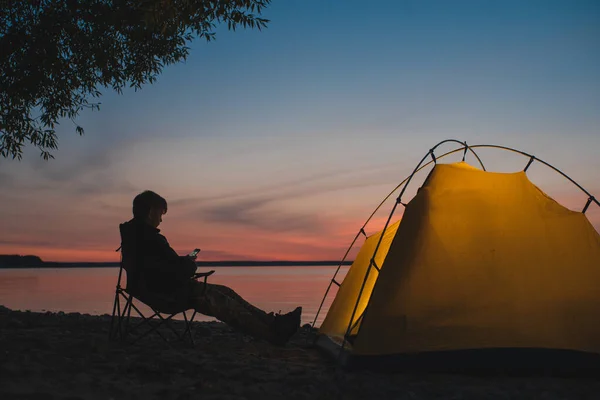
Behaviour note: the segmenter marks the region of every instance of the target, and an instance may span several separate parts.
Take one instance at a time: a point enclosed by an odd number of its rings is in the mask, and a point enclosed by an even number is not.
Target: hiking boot
[[[301,319],[302,307],[298,307],[294,310],[286,314],[275,314],[272,327],[273,339],[273,343],[281,345],[287,343],[292,336],[300,329]]]

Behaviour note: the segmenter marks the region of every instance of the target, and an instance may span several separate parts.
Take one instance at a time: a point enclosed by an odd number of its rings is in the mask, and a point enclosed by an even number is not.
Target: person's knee
[[[224,285],[210,284],[209,285],[212,289],[220,292],[221,293],[228,295],[230,295],[233,291],[232,289]]]
[[[194,281],[192,285],[192,293],[195,297],[199,295],[201,295],[206,292],[207,288],[208,285],[203,283],[204,282],[198,282]]]

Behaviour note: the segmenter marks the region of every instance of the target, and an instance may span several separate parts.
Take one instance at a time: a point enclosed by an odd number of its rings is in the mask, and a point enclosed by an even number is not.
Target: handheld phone
[[[192,252],[188,254],[188,256],[193,257],[194,257],[202,250],[198,248],[197,248],[192,251]]]

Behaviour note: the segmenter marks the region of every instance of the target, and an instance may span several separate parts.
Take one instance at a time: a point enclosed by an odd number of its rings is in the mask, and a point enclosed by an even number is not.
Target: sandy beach
[[[22,312],[0,307],[0,399],[311,399],[534,399],[593,399],[600,393],[600,380],[542,377],[479,377],[460,375],[382,373],[339,371],[332,362],[311,346],[311,331],[306,327],[285,346],[279,347],[238,334],[220,322],[198,322],[195,332],[196,345],[193,349],[183,344],[167,344],[155,335],[133,346],[107,340],[110,317],[79,314]]]

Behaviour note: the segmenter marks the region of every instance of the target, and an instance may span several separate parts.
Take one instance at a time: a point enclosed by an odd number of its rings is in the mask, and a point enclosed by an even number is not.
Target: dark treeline
[[[26,256],[18,255],[0,255],[0,267],[41,267],[44,263],[40,257],[32,255],[24,255]]]

